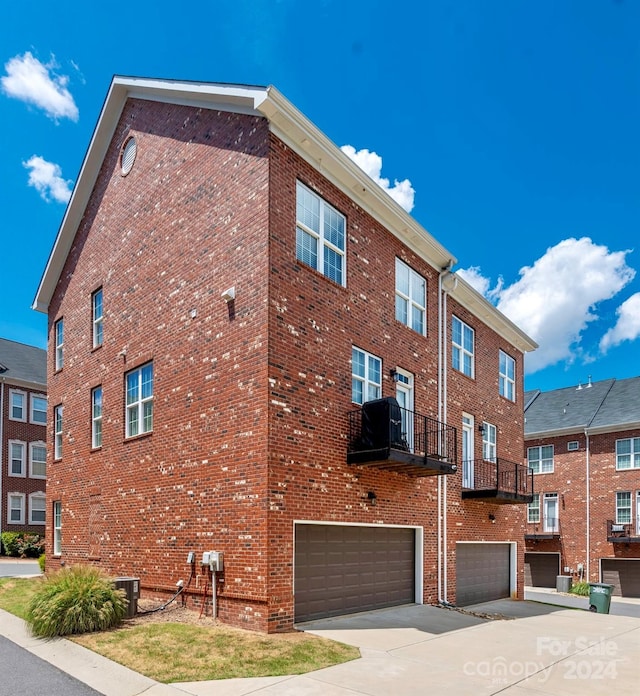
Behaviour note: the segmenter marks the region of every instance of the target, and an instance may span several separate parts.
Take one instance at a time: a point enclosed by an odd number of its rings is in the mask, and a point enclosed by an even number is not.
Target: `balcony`
[[[463,462],[462,498],[481,500],[498,504],[509,504],[530,503],[533,499],[533,472],[528,466],[516,463],[497,457],[495,461],[473,460]]]
[[[347,460],[349,464],[362,465],[378,469],[398,472],[409,476],[418,477],[455,473],[457,469],[457,440],[456,429],[431,418],[400,407],[393,397],[363,403],[362,408],[349,413],[349,438]]]
[[[560,521],[556,518],[546,518],[541,522],[528,524],[527,530],[524,535],[524,539],[528,541],[557,540],[561,538]]]
[[[634,528],[634,525],[630,523],[624,524],[615,523],[611,520],[607,520],[607,541],[614,543],[624,543],[628,544],[633,543],[640,543],[640,536]]]

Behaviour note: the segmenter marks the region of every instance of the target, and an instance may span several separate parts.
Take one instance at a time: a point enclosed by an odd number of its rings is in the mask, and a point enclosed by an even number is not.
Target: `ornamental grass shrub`
[[[590,592],[590,587],[588,582],[579,582],[571,586],[570,593],[575,594],[581,596],[589,596]]]
[[[57,571],[44,579],[41,586],[30,602],[27,612],[27,622],[33,635],[46,638],[78,634],[109,629],[120,624],[126,613],[127,601],[124,590],[116,589],[111,579],[98,569],[84,565],[79,565]]]

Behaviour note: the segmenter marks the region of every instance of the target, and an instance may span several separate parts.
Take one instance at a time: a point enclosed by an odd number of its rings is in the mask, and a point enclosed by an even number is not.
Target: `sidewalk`
[[[525,600],[577,609],[589,610],[589,599],[586,597],[558,592],[554,589],[550,588],[541,588],[525,587],[524,592],[524,596]],[[609,614],[615,616],[626,616],[640,618],[640,598],[629,598],[612,596]]]

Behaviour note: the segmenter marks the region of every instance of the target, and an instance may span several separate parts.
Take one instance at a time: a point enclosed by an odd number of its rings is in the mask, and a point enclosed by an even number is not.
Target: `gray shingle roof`
[[[582,432],[585,428],[596,429],[624,429],[625,425],[640,423],[640,376],[621,380],[611,379],[595,382],[590,385],[581,385],[544,392],[525,392],[525,437],[538,433],[548,433],[560,431],[573,432]]]
[[[46,389],[47,377],[47,354],[45,350],[5,339],[0,338],[0,377],[9,383],[16,382],[26,382],[41,385]]]

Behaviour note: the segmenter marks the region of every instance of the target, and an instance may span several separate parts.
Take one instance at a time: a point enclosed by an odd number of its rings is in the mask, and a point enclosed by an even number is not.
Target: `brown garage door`
[[[457,580],[456,605],[462,606],[509,597],[510,593],[510,544],[488,543],[475,544],[471,543],[457,543],[456,548],[456,576]]]
[[[296,622],[415,602],[414,575],[414,529],[302,524],[295,526],[295,560],[294,581]]]
[[[560,573],[560,555],[557,553],[524,553],[525,586],[555,588],[557,583],[557,577]]]
[[[602,559],[601,565],[602,569],[602,582],[614,585],[613,595],[634,598],[640,598],[640,559]]]

